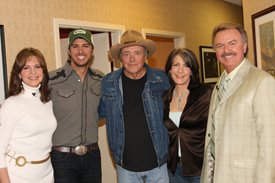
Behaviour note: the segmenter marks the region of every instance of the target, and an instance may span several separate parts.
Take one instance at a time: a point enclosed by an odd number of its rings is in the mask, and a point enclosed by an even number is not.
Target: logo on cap
[[[74,33],[74,35],[79,34],[86,34],[86,31],[84,30],[75,30]]]
[[[69,45],[71,45],[76,38],[80,38],[84,39],[90,44],[93,46],[93,39],[90,31],[82,29],[76,29],[78,30],[74,30],[69,33]]]

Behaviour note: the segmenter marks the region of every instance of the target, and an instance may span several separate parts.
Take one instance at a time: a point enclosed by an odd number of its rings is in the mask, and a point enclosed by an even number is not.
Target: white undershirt
[[[181,111],[179,112],[170,112],[169,115],[170,118],[178,128],[180,123],[180,118],[182,113]],[[181,157],[181,152],[180,143],[180,139],[178,136],[178,145],[179,143],[178,148],[179,146],[178,151],[178,156]]]

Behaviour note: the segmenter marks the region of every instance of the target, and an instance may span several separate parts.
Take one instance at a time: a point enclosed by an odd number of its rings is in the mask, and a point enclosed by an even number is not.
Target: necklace
[[[174,97],[177,103],[177,109],[181,111],[183,110],[182,99],[183,101],[184,95],[185,97],[188,92],[188,90],[187,90],[182,93],[180,94],[182,95],[178,95],[177,91],[175,90],[177,89],[174,89],[173,94],[173,99]]]

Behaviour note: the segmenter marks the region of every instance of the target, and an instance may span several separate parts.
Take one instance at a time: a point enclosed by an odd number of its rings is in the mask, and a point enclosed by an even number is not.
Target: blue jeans
[[[172,175],[171,171],[169,171],[169,175],[170,183],[200,183],[200,176],[184,176],[182,173],[182,167],[180,163],[178,163],[177,166],[176,171],[174,177],[173,174]]]
[[[118,165],[116,165],[117,175],[118,179],[118,183],[169,183],[169,179],[167,169],[167,164],[165,164],[160,167],[157,167],[153,169],[147,171],[139,172],[135,172],[127,170]]]
[[[54,173],[55,183],[101,183],[101,159],[100,150],[94,150],[90,152],[88,152],[84,155],[79,155],[72,153],[68,153],[58,152],[53,150],[51,153],[51,159],[54,171]]]

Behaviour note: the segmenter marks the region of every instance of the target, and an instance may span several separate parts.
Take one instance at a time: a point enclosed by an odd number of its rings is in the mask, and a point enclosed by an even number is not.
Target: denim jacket
[[[145,113],[154,148],[157,156],[158,163],[159,167],[167,162],[168,152],[168,147],[169,141],[168,132],[164,124],[163,119],[163,104],[162,100],[163,92],[169,88],[169,82],[167,77],[165,73],[159,70],[152,69],[145,64],[145,68],[147,69],[147,79],[142,93],[143,103]],[[123,72],[123,68],[109,74],[103,79],[102,84],[102,94],[99,107],[99,113],[100,117],[106,117],[106,124],[109,146],[115,161],[117,164],[123,167],[123,154],[125,138],[124,128],[123,107],[123,97],[122,84],[121,73]]]

